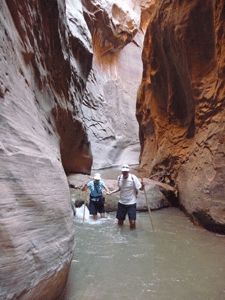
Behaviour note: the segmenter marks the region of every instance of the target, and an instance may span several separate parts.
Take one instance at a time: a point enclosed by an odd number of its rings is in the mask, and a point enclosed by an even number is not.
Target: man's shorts
[[[100,201],[93,201],[90,199],[89,207],[89,211],[91,215],[97,215],[97,213],[101,213],[99,214],[105,213],[104,204],[104,202]]]
[[[118,206],[118,208],[116,218],[119,220],[123,220],[124,222],[127,212],[128,214],[129,220],[136,220],[136,202],[135,204],[127,205],[121,204],[119,201]]]

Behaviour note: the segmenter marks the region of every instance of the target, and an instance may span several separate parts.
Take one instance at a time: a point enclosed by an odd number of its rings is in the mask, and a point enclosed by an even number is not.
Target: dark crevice
[[[210,231],[215,232],[220,234],[225,235],[225,225],[215,221],[206,211],[200,210],[192,213],[191,219],[194,223],[199,225]]]

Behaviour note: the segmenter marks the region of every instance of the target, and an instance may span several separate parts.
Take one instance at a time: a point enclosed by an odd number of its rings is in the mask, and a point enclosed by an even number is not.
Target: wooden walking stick
[[[87,196],[86,195],[87,190],[85,188],[84,197],[84,202],[83,215],[83,223],[85,219],[85,213],[86,199]]]
[[[149,203],[147,199],[147,194],[144,186],[144,191],[146,202],[148,209],[150,219],[153,231],[154,233],[154,228],[153,221],[150,208]],[[143,179],[142,180],[143,182]]]

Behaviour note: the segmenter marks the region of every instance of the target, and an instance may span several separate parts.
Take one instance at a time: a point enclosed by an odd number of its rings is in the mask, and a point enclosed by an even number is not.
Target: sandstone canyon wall
[[[84,96],[83,107],[85,122],[87,126],[93,154],[93,168],[98,169],[118,165],[125,163],[134,164],[138,164],[140,151],[140,147],[138,133],[138,123],[135,116],[137,92],[141,81],[142,71],[142,66],[141,55],[146,24],[149,20],[148,16],[151,5],[151,1],[106,1],[104,0],[92,1],[83,0],[85,19],[92,35],[93,45],[93,66],[88,79],[87,88]]]
[[[141,156],[140,155],[141,168],[149,175],[157,174],[161,176],[167,174],[178,188],[180,203],[194,220],[210,230],[225,233],[225,187],[224,183],[225,177],[225,84],[225,3],[221,0],[208,0],[204,1],[196,0],[177,0],[173,1],[166,0],[157,2],[145,37],[143,55],[144,68],[142,82],[139,92],[137,107],[137,116],[140,126]]]
[[[65,173],[74,172],[89,173],[92,165],[92,157],[82,116],[81,106],[82,96],[92,61],[91,37],[83,17],[82,8],[80,1],[68,1],[67,12],[64,0],[46,1],[38,0],[32,1],[2,0],[0,6],[0,43],[1,47],[0,66],[0,116],[1,120],[0,139],[0,178],[1,199],[0,242],[0,299],[7,299],[48,300],[59,299],[66,282],[74,247],[74,231],[69,189]]]
[[[224,233],[225,218],[224,213],[224,104],[224,43],[224,3],[219,0],[131,1],[87,1],[71,0],[35,1],[2,0],[0,6],[1,39],[0,76],[0,115],[1,119],[0,140],[1,211],[0,232],[0,299],[50,300],[59,299],[66,282],[74,246],[73,220],[66,173],[90,173],[92,158],[89,140],[91,141],[95,168],[101,168],[124,163],[137,163],[139,154],[138,125],[135,119],[136,96],[142,73],[141,55],[145,30],[149,21],[142,57],[143,61],[143,75],[137,103],[137,118],[140,126],[139,135],[141,143],[141,168],[148,174],[168,174],[178,189],[180,202],[191,217],[211,230]]]

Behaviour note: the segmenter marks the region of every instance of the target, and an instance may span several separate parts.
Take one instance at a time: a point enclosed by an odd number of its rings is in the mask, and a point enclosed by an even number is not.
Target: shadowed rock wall
[[[141,56],[144,34],[148,20],[148,12],[150,5],[148,1],[107,1],[103,0],[95,1],[89,1],[83,0],[84,10],[84,15],[92,35],[93,43],[93,66],[89,76],[83,104],[83,110],[86,124],[88,128],[88,134],[91,141],[93,156],[93,168],[103,168],[115,165],[120,165],[125,162],[131,164],[138,164],[140,149],[138,134],[138,124],[135,116],[137,91],[141,81],[142,69],[142,65]]]
[[[172,1],[166,0],[158,1],[146,33],[142,58],[144,66],[143,76],[137,104],[137,116],[140,126],[141,155],[140,160],[142,169],[149,175],[154,174],[162,175],[167,174],[174,180],[179,192],[180,203],[194,220],[211,230],[225,233],[225,203],[224,199],[225,187],[224,183],[225,177],[225,149],[224,145],[225,137],[224,107],[225,89],[225,1],[208,0],[204,1]]]
[[[76,172],[90,173],[92,158],[80,107],[87,77],[91,67],[92,59],[91,37],[81,13],[81,3],[78,1],[71,12],[69,4],[66,11],[65,1],[30,1],[2,0],[0,6],[0,45],[1,49],[0,64],[0,116],[1,120],[0,135],[0,188],[1,192],[0,251],[0,298],[5,299],[50,300],[59,299],[65,286],[74,247],[74,235],[73,218],[70,202],[70,194],[67,179],[65,173]],[[78,29],[74,20],[75,18],[80,25]],[[67,24],[66,13],[69,19]]]

